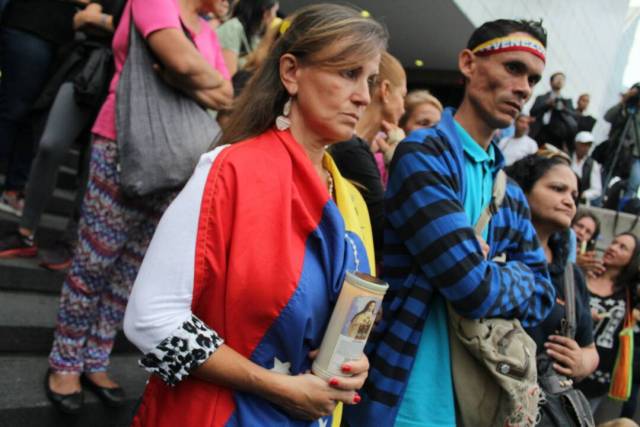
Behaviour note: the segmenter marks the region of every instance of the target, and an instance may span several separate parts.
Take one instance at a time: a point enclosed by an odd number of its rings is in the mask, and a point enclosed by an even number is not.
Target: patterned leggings
[[[63,285],[53,345],[49,358],[50,367],[55,371],[79,373],[106,371],[116,332],[122,321],[131,287],[156,226],[162,214],[175,195],[171,192],[136,200],[126,199],[121,192],[119,182],[117,142],[94,135],[92,150],[89,181],[83,202],[78,232],[78,241],[71,268]]]

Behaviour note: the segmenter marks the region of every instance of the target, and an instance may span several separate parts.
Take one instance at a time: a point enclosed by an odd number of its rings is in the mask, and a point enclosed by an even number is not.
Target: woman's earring
[[[290,97],[284,105],[282,115],[277,116],[275,123],[277,129],[281,131],[287,130],[291,125],[291,121],[288,116],[290,114],[292,98]]]

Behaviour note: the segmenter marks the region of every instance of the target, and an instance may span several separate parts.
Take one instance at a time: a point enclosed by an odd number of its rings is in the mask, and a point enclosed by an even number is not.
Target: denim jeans
[[[4,10],[9,1],[10,0],[0,0],[0,17],[1,17]]]
[[[640,185],[640,158],[635,157],[632,163],[630,174],[628,179],[627,186],[624,196],[629,198],[633,197],[637,197],[638,189]]]
[[[55,48],[53,44],[30,33],[2,26],[0,30],[0,68],[2,72],[2,77],[0,81],[0,160],[8,162],[5,184],[5,190],[22,190],[26,182],[34,152],[34,139],[29,114],[33,103],[40,94],[50,74],[50,69],[54,56]]]

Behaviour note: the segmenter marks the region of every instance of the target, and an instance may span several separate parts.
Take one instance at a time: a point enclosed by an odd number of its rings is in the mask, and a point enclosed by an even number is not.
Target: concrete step
[[[51,295],[10,291],[0,291],[0,299],[3,303],[3,308],[0,312],[0,354],[15,353],[25,353],[47,355],[51,349],[51,347],[59,303],[59,295]],[[138,350],[130,343],[126,339],[123,333],[119,330],[113,350],[114,354],[126,353],[131,354],[137,354]]]
[[[0,290],[7,291],[34,292],[53,295],[59,295],[62,283],[66,273],[49,271],[39,266],[40,258],[15,258],[13,259],[0,259]]]
[[[37,228],[38,234],[53,234],[63,232],[68,221],[66,216],[51,214],[45,212],[42,216],[40,223]],[[20,222],[20,218],[14,215],[1,211],[0,212],[0,230],[13,229],[18,226]]]
[[[73,212],[75,205],[75,190],[71,190],[59,188],[56,188],[51,198],[48,202],[45,211],[47,213],[69,217]]]
[[[70,416],[59,413],[51,404],[47,398],[44,389],[44,379],[48,366],[46,357],[17,355],[13,356],[1,355],[0,361],[0,427],[122,427],[129,426],[148,376],[146,372],[137,366],[138,356],[114,356],[111,361],[109,372],[118,383],[124,388],[128,398],[125,406],[118,408],[108,408],[89,391],[84,391],[85,405],[81,413],[76,416]]]
[[[73,212],[75,207],[75,192],[73,191],[60,189],[55,189],[52,196],[45,207],[44,214],[41,219],[41,225],[46,225],[48,220],[51,216],[56,217],[60,217],[55,221],[59,222],[64,220],[66,225],[66,218],[69,218]],[[19,218],[14,215],[0,211],[0,220],[3,222],[18,222]]]
[[[78,170],[80,163],[80,156],[81,148],[77,147],[78,146],[73,146],[66,155],[63,160],[61,167],[66,167],[73,170]]]
[[[75,191],[77,188],[79,183],[78,180],[78,171],[74,168],[73,168],[64,165],[59,168],[56,186],[56,188]]]

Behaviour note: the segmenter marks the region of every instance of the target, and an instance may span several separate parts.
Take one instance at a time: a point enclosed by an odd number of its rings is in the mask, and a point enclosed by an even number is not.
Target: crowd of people
[[[637,375],[626,375],[640,358],[625,359],[628,343],[624,338],[639,316],[640,241],[631,231],[618,234],[601,256],[596,251],[600,220],[578,203],[632,210],[640,182],[639,142],[631,124],[640,104],[639,84],[628,90],[604,118],[612,124],[609,140],[593,149],[595,118],[588,115],[589,94],[579,95],[576,108],[562,92],[566,75],[553,73],[549,92],[536,98],[528,116],[522,112],[546,69],[547,33],[540,22],[502,19],[478,26],[457,58],[465,89],[461,105],[446,107],[426,89],[407,91],[407,75],[400,61],[387,51],[389,33],[368,12],[333,4],[310,5],[284,16],[276,0],[11,0],[4,2],[0,30],[0,155],[7,164],[0,208],[21,218],[15,228],[0,236],[0,257],[34,257],[40,252],[44,268],[66,271],[45,384],[46,394],[58,410],[72,415],[81,412],[86,388],[112,407],[124,404],[127,392],[108,373],[110,355],[119,325],[143,354],[139,364],[151,374],[131,425],[137,426],[263,425],[312,426],[595,425],[593,415],[608,394],[626,402],[618,425],[631,425],[640,386]],[[149,122],[152,130],[139,162],[151,162],[166,125],[154,117],[135,117],[121,90],[157,85],[158,100],[136,92],[149,105],[180,102],[198,110],[202,128],[214,125],[217,135],[177,188],[151,182],[151,192],[135,192],[125,179],[132,152],[124,120]],[[339,365],[342,374],[325,380],[309,372],[347,273],[354,271],[380,277],[390,285],[364,355]],[[63,241],[52,250],[39,251],[34,238],[47,202],[54,190],[58,168],[74,142],[82,152],[76,202]],[[155,180],[170,172],[191,141],[175,140],[174,158],[161,158]],[[135,78],[141,51],[153,59],[143,83]],[[469,377],[469,360],[481,363],[479,378]]]

